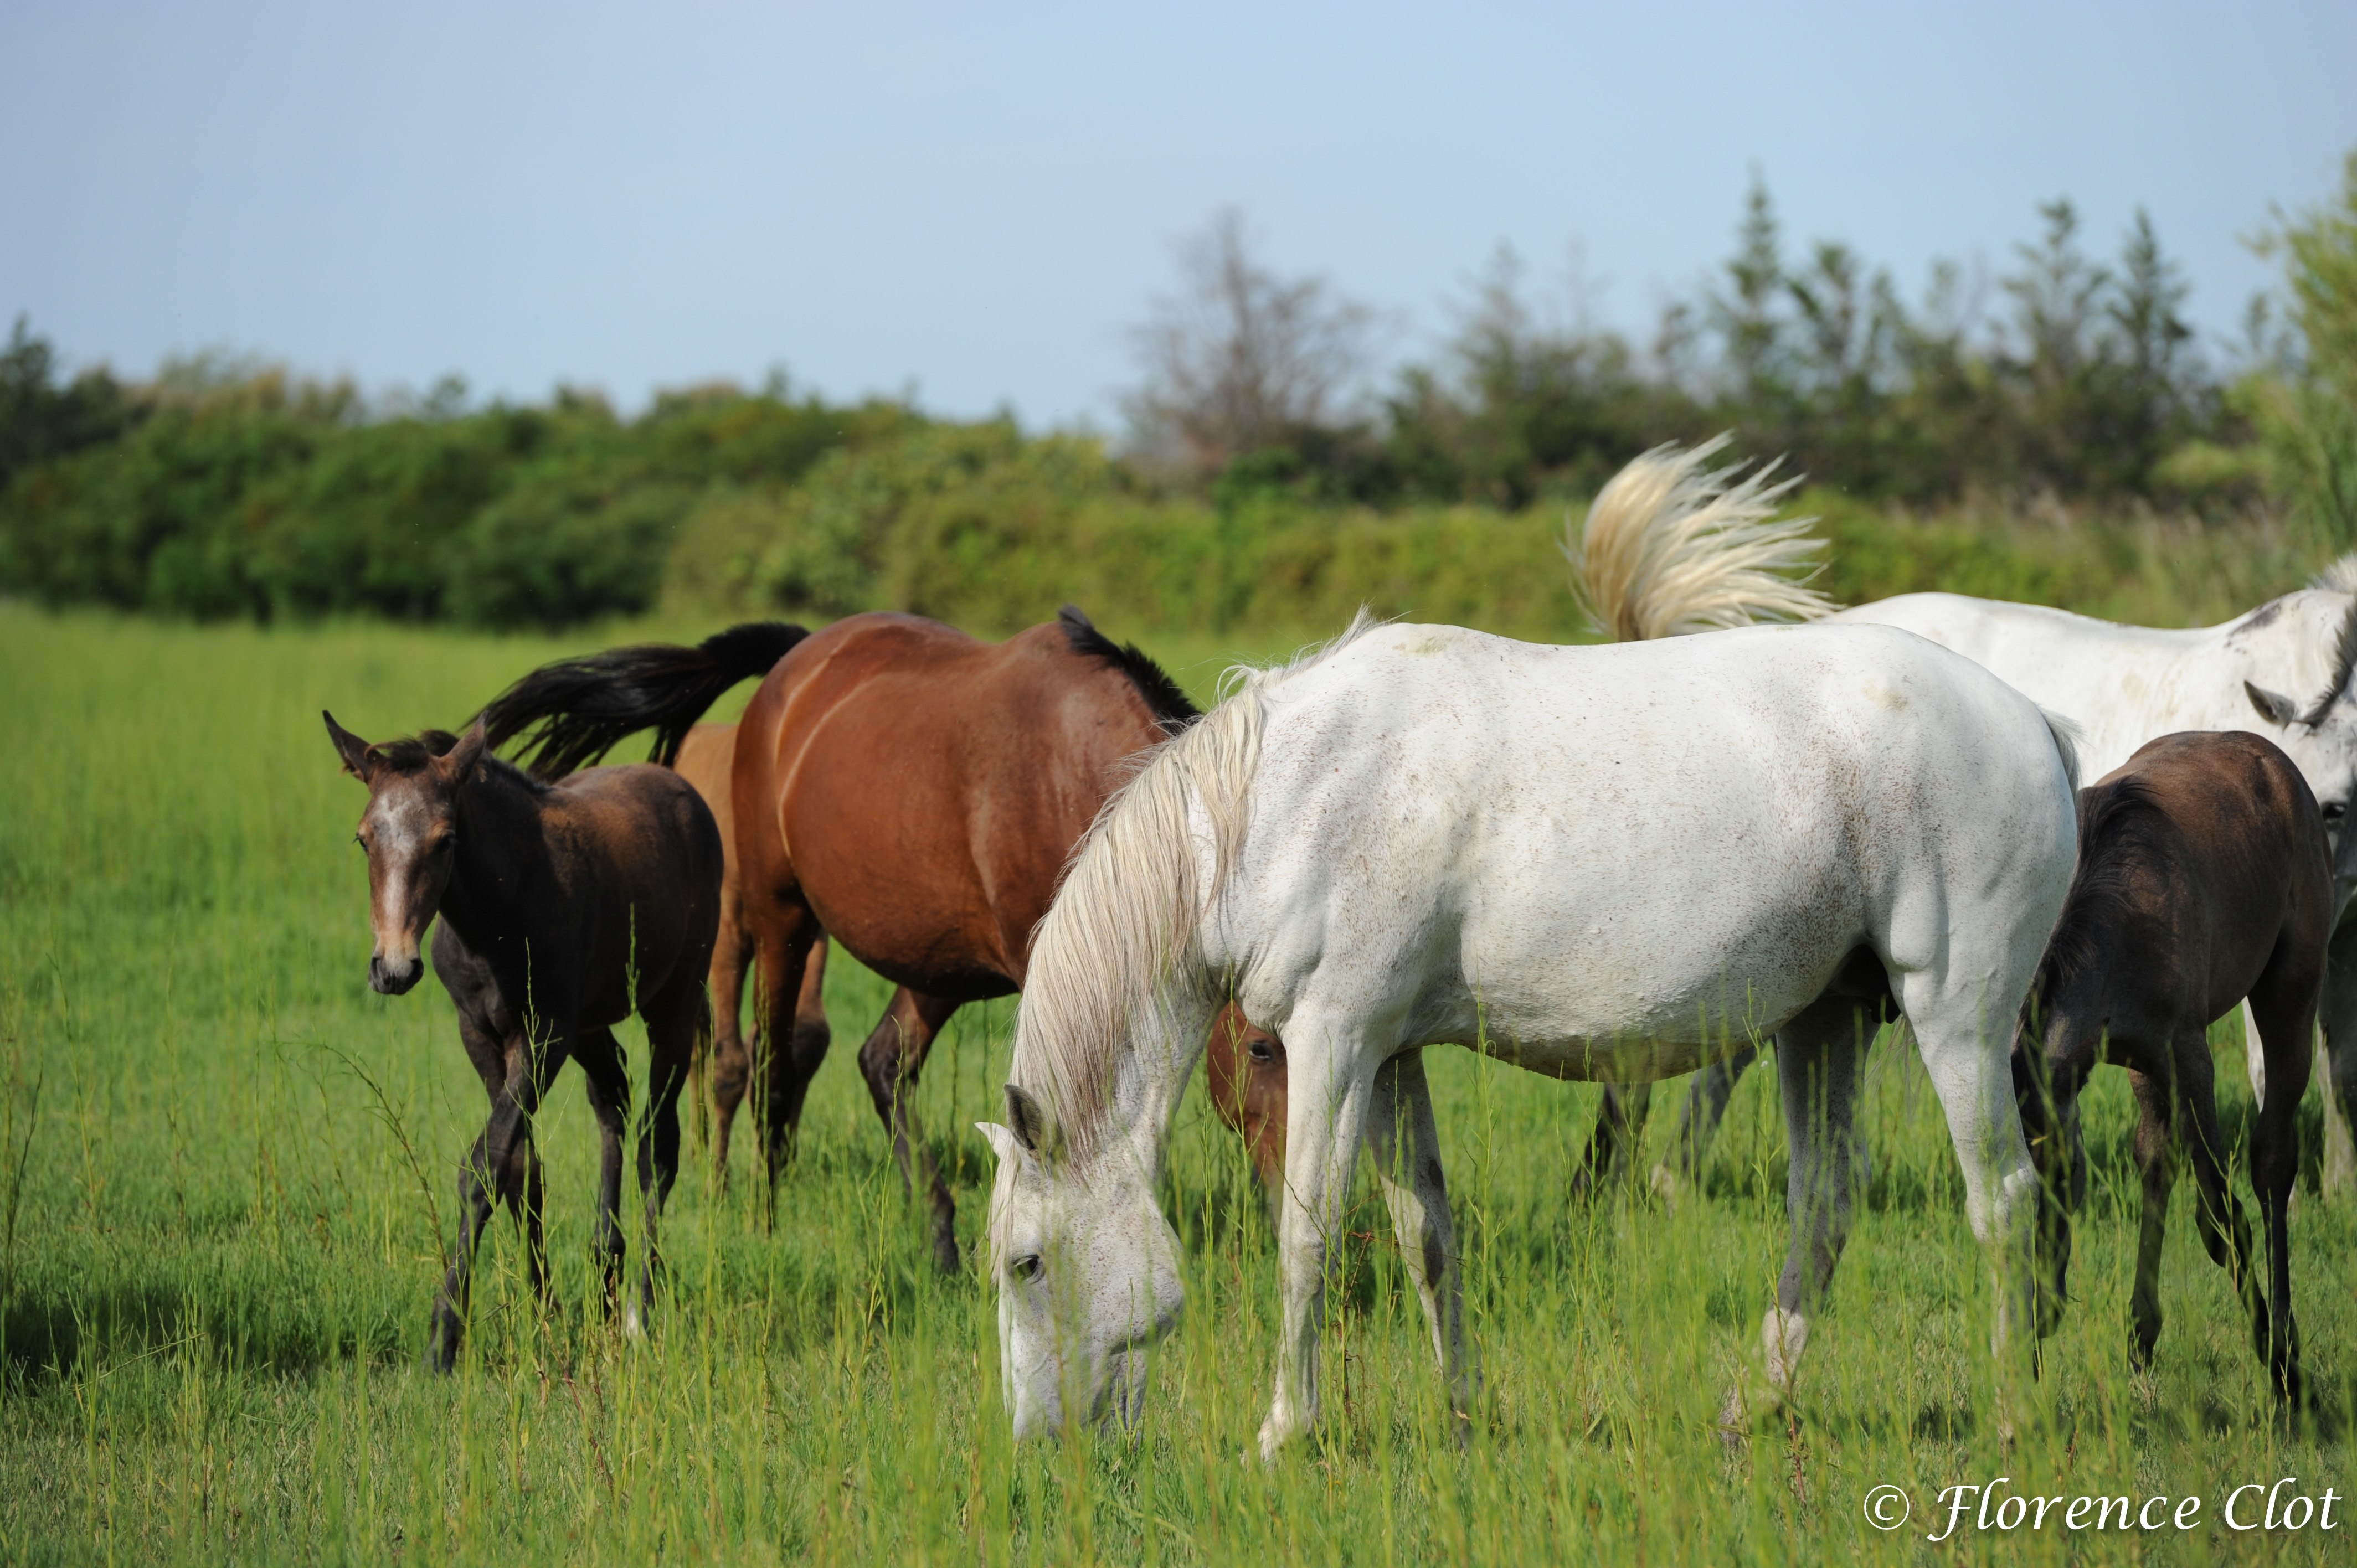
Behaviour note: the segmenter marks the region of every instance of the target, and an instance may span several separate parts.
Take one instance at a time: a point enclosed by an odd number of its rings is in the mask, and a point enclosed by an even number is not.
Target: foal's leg
[[[2174,1108],[2170,1086],[2164,1077],[2130,1068],[2130,1080],[2140,1111],[2132,1152],[2141,1176],[2142,1194],[2138,1248],[2131,1299],[2132,1358],[2138,1367],[2149,1366],[2164,1322],[2158,1286],[2168,1210],[2176,1179]]]
[[[1279,1259],[1283,1324],[1271,1410],[1259,1432],[1264,1459],[1315,1423],[1318,1410],[1318,1345],[1328,1264],[1339,1250],[1343,1205],[1368,1122],[1375,1072],[1362,1064],[1363,1041],[1340,1023],[1297,1009],[1287,1026],[1288,1086],[1285,1197],[1279,1223]]]
[[[600,1169],[597,1217],[593,1246],[599,1265],[602,1286],[601,1298],[609,1312],[617,1300],[626,1250],[625,1236],[619,1221],[623,1138],[630,1098],[630,1083],[619,1044],[608,1028],[585,1030],[577,1052],[587,1080],[589,1103],[600,1133]]]
[[[2175,1078],[2175,1125],[2195,1179],[2197,1228],[2211,1261],[2228,1270],[2230,1279],[2251,1320],[2255,1350],[2265,1360],[2268,1340],[2266,1301],[2255,1258],[2252,1234],[2246,1215],[2231,1190],[2225,1148],[2215,1107],[2214,1073],[2204,1029],[2184,1029],[2171,1044]]]
[[[2277,1397],[2297,1403],[2302,1396],[2298,1331],[2292,1309],[2287,1227],[2288,1208],[2298,1170],[2297,1116],[2310,1076],[2311,1054],[2309,1044],[2314,1032],[2314,981],[2296,972],[2298,966],[2272,964],[2252,993],[2255,1013],[2267,1050],[2269,1099],[2259,1113],[2252,1144],[2253,1176],[2269,1256],[2267,1339],[2262,1344]]]
[[[687,1077],[706,1001],[700,985],[677,983],[641,1005],[649,1039],[649,1094],[636,1149],[636,1169],[641,1194],[643,1241],[635,1288],[624,1305],[624,1331],[635,1336],[642,1330],[643,1315],[651,1313],[654,1303],[654,1275],[659,1263],[659,1220],[676,1179],[681,1136],[676,1105]]]
[[[1448,1386],[1452,1411],[1461,1419],[1469,1417],[1479,1376],[1467,1353],[1463,1327],[1461,1273],[1429,1091],[1419,1049],[1397,1055],[1376,1070],[1367,1124],[1367,1142],[1394,1222],[1395,1236],[1425,1310],[1437,1359]]]
[[[885,1014],[859,1053],[859,1064],[880,1118],[884,1121],[907,1191],[913,1196],[917,1177],[911,1165],[920,1170],[928,1188],[934,1225],[933,1250],[937,1266],[944,1273],[957,1272],[959,1253],[954,1233],[955,1204],[930,1151],[923,1145],[909,1100],[938,1032],[960,1004],[904,988],[896,992]]]
[[[1748,1043],[1732,1056],[1709,1062],[1693,1077],[1669,1150],[1649,1178],[1652,1190],[1666,1197],[1698,1178],[1708,1152],[1725,1115],[1737,1082],[1757,1059],[1759,1046]]]
[[[1633,1166],[1649,1112],[1652,1085],[1650,1081],[1626,1085],[1604,1083],[1596,1125],[1587,1146],[1575,1172],[1569,1192],[1574,1201],[1585,1201],[1601,1182],[1616,1177],[1625,1179],[1633,1176]]]
[[[529,1138],[530,1123],[544,1093],[571,1051],[569,1033],[561,1023],[549,1026],[548,1037],[536,1048],[521,1032],[506,1051],[506,1077],[494,1099],[486,1127],[461,1165],[459,1174],[459,1237],[434,1310],[428,1360],[436,1370],[448,1371],[455,1366],[469,1301],[474,1254],[496,1196],[521,1207],[525,1195],[520,1176],[525,1166],[516,1159],[518,1140]]]

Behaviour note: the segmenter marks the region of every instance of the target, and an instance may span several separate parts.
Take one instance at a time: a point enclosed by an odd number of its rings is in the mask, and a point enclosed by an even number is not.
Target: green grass
[[[317,710],[373,736],[454,720],[559,644],[362,628],[208,630],[0,608],[0,1562],[1272,1561],[1276,1562],[2347,1561],[2352,1532],[2233,1535],[2214,1518],[2222,1493],[2244,1480],[2357,1489],[2345,1436],[2357,1372],[2357,1215],[2307,1197],[2293,1230],[2305,1349],[2325,1414],[2290,1433],[2277,1427],[2222,1274],[2202,1257],[2179,1191],[2164,1286],[2169,1325],[2152,1373],[2132,1373],[2124,1352],[2135,1199],[2125,1083],[2102,1073],[2087,1105],[2094,1176],[2064,1330],[2050,1343],[2031,1422],[2008,1449],[1991,1417],[1988,1289],[1936,1106],[1918,1066],[1887,1048],[1873,1057],[1867,1106],[1876,1183],[1805,1364],[1798,1429],[1770,1423],[1733,1451],[1711,1429],[1725,1388],[1750,1360],[1784,1250],[1782,1132],[1767,1073],[1744,1082],[1705,1189],[1671,1212],[1641,1201],[1573,1209],[1562,1195],[1596,1095],[1441,1050],[1431,1064],[1487,1387],[1469,1443],[1454,1443],[1414,1301],[1366,1183],[1328,1337],[1326,1424],[1272,1467],[1249,1459],[1273,1368],[1275,1259],[1242,1157],[1194,1090],[1179,1120],[1166,1202],[1186,1244],[1189,1316],[1160,1356],[1141,1434],[1014,1447],[999,1407],[992,1302],[975,1277],[936,1278],[851,1058],[886,990],[847,961],[829,975],[837,1050],[814,1084],[799,1160],[766,1221],[742,1148],[736,1187],[716,1190],[695,1153],[667,1215],[664,1295],[648,1340],[625,1342],[596,1307],[588,1259],[595,1139],[576,1074],[566,1074],[542,1118],[557,1305],[535,1311],[511,1228],[492,1228],[463,1369],[437,1379],[419,1368],[459,1154],[485,1111],[438,986],[391,1000],[368,993],[363,866],[349,838],[362,794],[337,771]],[[2014,1534],[1923,1545],[1939,1487],[2002,1475],[2042,1493],[2206,1496],[2197,1531]],[[1005,1001],[963,1014],[936,1051],[919,1101],[925,1128],[953,1176],[971,1253],[990,1161],[968,1122],[995,1113],[1012,1010]],[[1862,1522],[1863,1494],[1887,1481],[1916,1494],[1917,1523],[1887,1536]],[[1206,691],[1223,644],[1146,640]],[[2231,1023],[2217,1035],[2228,1125],[2250,1114]]]

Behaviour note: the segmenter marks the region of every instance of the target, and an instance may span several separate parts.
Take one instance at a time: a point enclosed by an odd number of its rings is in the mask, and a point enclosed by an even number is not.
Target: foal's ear
[[[346,772],[366,784],[375,765],[369,757],[370,744],[360,736],[343,729],[333,718],[331,714],[323,709],[322,717]]]
[[[2251,703],[2261,714],[2278,726],[2288,726],[2299,719],[2298,705],[2288,697],[2244,681],[2244,689]]]
[[[480,758],[486,744],[486,728],[482,719],[479,717],[471,727],[442,759],[442,767],[447,776],[463,784]]]
[[[1027,1151],[1039,1157],[1046,1158],[1051,1146],[1053,1129],[1043,1107],[1030,1093],[1010,1081],[1005,1087],[1008,1124],[1015,1137]]]

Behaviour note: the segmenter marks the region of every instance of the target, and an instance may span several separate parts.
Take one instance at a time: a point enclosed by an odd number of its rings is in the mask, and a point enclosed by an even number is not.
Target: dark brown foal
[[[462,1039],[491,1102],[490,1120],[459,1169],[460,1237],[435,1309],[429,1361],[441,1371],[454,1366],[465,1326],[473,1256],[497,1193],[522,1219],[534,1290],[546,1288],[540,1209],[543,1182],[531,1124],[544,1094],[568,1058],[580,1060],[602,1144],[597,1238],[608,1300],[617,1293],[626,1247],[620,1226],[621,1144],[630,1101],[630,1078],[611,1027],[635,1010],[645,1022],[650,1048],[649,1101],[635,1148],[645,1223],[637,1288],[624,1299],[625,1326],[636,1333],[651,1301],[659,1213],[677,1174],[677,1098],[707,1015],[704,989],[718,918],[723,853],[714,818],[693,789],[669,769],[639,766],[589,769],[552,787],[487,754],[485,728],[371,745],[323,715],[342,764],[371,791],[356,837],[368,856],[374,947],[370,983],[381,993],[403,994],[424,974],[418,941],[435,917],[434,969],[457,1006]]]
[[[2298,1346],[2291,1306],[2287,1211],[2298,1169],[2296,1112],[2309,1078],[2312,1035],[2334,907],[2322,818],[2309,787],[2289,759],[2266,739],[2241,732],[2206,732],[2161,736],[2081,794],[2079,868],[2036,983],[2014,1070],[2022,1119],[2042,1179],[2041,1249],[2051,1262],[2051,1279],[2039,1282],[2039,1333],[2050,1333],[2064,1303],[2072,1215],[2084,1197],[2085,1164],[2078,1112],[2081,1087],[2099,1061],[2127,1068],[2140,1112],[2133,1149],[2143,1180],[2142,1224],[2132,1304],[2134,1358],[2148,1362],[2162,1327],[2157,1277],[2178,1144],[2189,1154],[2199,1190],[2196,1212],[2206,1251],[2229,1271],[2251,1316],[2253,1339],[2281,1399],[2299,1397]],[[2252,1173],[2268,1249],[2267,1288],[2255,1269],[2248,1222],[2230,1189],[2225,1149],[2218,1125],[2206,1026],[2247,997],[2265,1055],[2267,1091],[2251,1143]]]
[[[742,1026],[745,987],[753,969],[756,942],[742,918],[734,837],[731,779],[737,725],[699,725],[689,730],[673,764],[676,771],[694,786],[716,817],[726,855],[719,924],[708,981],[715,1022],[711,1062],[711,1103],[723,1109],[713,1132],[712,1155],[716,1176],[725,1186],[727,1180],[730,1132],[736,1110],[745,1097],[761,1042],[758,1019],[749,1043]],[[798,1057],[819,1060],[827,1053],[832,1036],[822,997],[828,945],[823,935],[813,945],[796,1003],[789,1050]],[[700,1119],[707,1108],[699,1101],[694,1111]]]

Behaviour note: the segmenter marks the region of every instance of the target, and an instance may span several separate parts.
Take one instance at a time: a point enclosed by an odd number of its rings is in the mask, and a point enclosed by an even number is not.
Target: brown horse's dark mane
[[[2145,778],[2134,774],[2080,791],[2078,817],[2079,865],[2029,994],[2034,1003],[2077,978],[2102,957],[2097,933],[2117,931],[2136,908],[2130,872],[2167,856],[2170,820]],[[2104,852],[2091,863],[2088,854],[2095,846]]]
[[[457,743],[460,737],[446,730],[427,729],[412,737],[403,737],[372,745],[369,752],[393,772],[404,775],[421,771],[436,759],[447,754]],[[479,765],[503,781],[521,787],[534,796],[548,793],[549,786],[517,766],[487,751],[481,757]]]
[[[1071,652],[1101,660],[1127,677],[1146,703],[1156,721],[1167,733],[1174,735],[1200,718],[1200,712],[1166,671],[1134,643],[1119,646],[1100,631],[1082,610],[1068,603],[1059,611],[1059,620]]]

